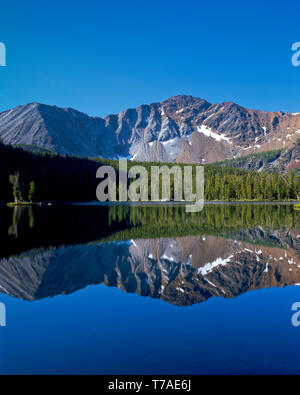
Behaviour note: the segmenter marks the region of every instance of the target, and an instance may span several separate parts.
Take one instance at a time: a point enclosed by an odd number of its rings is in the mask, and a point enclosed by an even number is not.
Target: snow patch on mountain
[[[232,143],[228,137],[227,137],[223,134],[220,135],[214,132],[208,127],[204,125],[199,126],[201,127],[197,126],[197,130],[198,132],[203,134],[208,137],[210,137],[216,140],[217,141],[225,141],[231,144],[233,144]]]
[[[221,266],[227,265],[231,260],[233,257],[233,255],[230,255],[229,257],[225,259],[221,258],[217,258],[216,260],[211,263],[207,263],[205,266],[198,268],[198,274],[200,274],[203,276],[205,276],[213,271],[216,267]]]

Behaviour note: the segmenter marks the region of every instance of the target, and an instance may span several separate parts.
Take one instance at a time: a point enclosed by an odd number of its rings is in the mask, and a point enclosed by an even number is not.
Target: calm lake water
[[[233,205],[209,205],[200,213],[187,214],[182,206],[129,207],[115,206],[58,206],[15,209],[0,208],[0,300],[6,307],[6,327],[0,327],[0,373],[5,374],[59,373],[66,374],[90,373],[95,374],[194,374],[217,373],[300,373],[300,327],[292,326],[292,305],[300,299],[300,215],[291,205]]]

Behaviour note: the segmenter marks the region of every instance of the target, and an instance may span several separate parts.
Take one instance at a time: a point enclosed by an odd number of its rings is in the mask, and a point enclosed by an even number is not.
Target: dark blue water
[[[291,306],[296,301],[300,301],[300,288],[272,289],[250,292],[232,300],[215,298],[203,304],[191,307],[181,308],[148,298],[142,298],[136,295],[126,294],[119,290],[101,286],[90,287],[70,296],[62,296],[33,303],[14,300],[8,297],[1,297],[7,307],[7,328],[1,328],[1,373],[66,373],[149,374],[256,373],[300,373],[300,327],[296,328],[291,325]]]
[[[95,244],[85,243],[79,244],[74,234],[74,245],[45,247],[41,237],[40,243],[43,247],[26,249],[26,243],[19,241],[26,226],[19,223],[18,238],[15,237],[16,255],[6,252],[0,262],[0,285],[6,290],[0,296],[0,301],[7,306],[7,327],[0,327],[0,369],[2,374],[53,374],[194,374],[217,373],[264,373],[271,374],[300,373],[300,327],[294,327],[291,322],[293,304],[300,301],[300,287],[292,284],[298,283],[297,263],[288,263],[297,252],[298,228],[287,234],[283,232],[288,224],[279,222],[279,211],[269,213],[269,231],[259,235],[255,231],[263,228],[252,218],[241,234],[240,222],[233,237],[212,235],[188,236],[157,238],[154,246],[165,253],[157,262],[155,254],[143,261],[139,254],[141,244],[145,252],[148,247],[138,239],[124,242],[118,239],[124,228],[119,220],[120,228],[113,236],[114,241],[102,239]],[[194,257],[187,264],[178,248],[189,244],[193,246],[186,252]],[[227,258],[229,251],[234,251],[238,256],[223,266],[215,257]],[[204,262],[217,262],[207,273],[203,272]],[[289,209],[282,214],[286,222],[288,215],[294,221],[294,213]],[[159,265],[164,265],[162,272],[167,272],[167,281],[158,272]],[[201,276],[199,285],[190,288],[197,280],[195,276]],[[205,256],[212,246],[219,250],[210,252],[211,256]],[[164,281],[165,291],[160,291],[160,281]],[[267,272],[264,257],[270,260]],[[236,248],[238,235],[242,243]],[[181,262],[177,262],[176,253],[181,257]],[[199,274],[195,267],[202,268]],[[131,227],[127,221],[127,231]]]

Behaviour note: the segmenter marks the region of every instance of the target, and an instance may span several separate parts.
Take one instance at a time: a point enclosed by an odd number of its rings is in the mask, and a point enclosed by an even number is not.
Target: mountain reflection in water
[[[70,294],[89,285],[101,283],[143,296],[160,299],[178,306],[186,306],[203,302],[212,297],[232,298],[250,290],[300,284],[300,231],[297,213],[291,205],[209,205],[200,213],[187,214],[182,206],[129,207],[115,206],[108,207],[76,206],[42,207],[10,209],[2,208],[0,230],[2,241],[0,251],[0,292],[26,300],[34,300],[64,294]]]

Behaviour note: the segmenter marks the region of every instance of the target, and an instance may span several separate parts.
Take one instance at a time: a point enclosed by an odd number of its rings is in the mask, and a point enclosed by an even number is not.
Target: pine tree
[[[22,192],[21,194],[21,189],[19,181],[19,173],[14,174],[16,175],[11,175],[9,176],[9,180],[12,185],[13,196],[14,198],[15,204],[19,204],[18,203],[23,201]]]
[[[32,203],[36,193],[36,189],[35,182],[33,181],[31,181],[29,186],[28,201]]]
[[[247,199],[252,199],[253,195],[252,197],[252,183],[251,174],[249,173],[246,179],[246,189]]]

